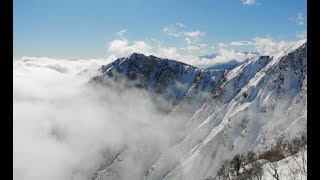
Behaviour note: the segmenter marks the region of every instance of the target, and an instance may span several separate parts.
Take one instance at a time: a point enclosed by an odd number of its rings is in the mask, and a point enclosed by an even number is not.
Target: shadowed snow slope
[[[150,180],[167,179],[181,179],[185,180],[204,179],[209,176],[214,177],[223,160],[232,158],[234,155],[252,150],[257,152],[262,151],[273,143],[275,138],[282,134],[287,134],[292,138],[306,132],[307,114],[306,104],[307,100],[307,45],[306,40],[301,40],[279,53],[272,56],[262,56],[246,62],[230,70],[223,69],[219,70],[204,70],[179,62],[135,53],[128,57],[119,59],[112,63],[102,67],[99,74],[91,79],[95,82],[103,82],[105,78],[112,78],[116,80],[123,79],[136,87],[148,89],[150,91],[164,96],[171,103],[169,116],[187,114],[185,120],[182,125],[186,133],[182,140],[165,152],[155,158],[154,163],[144,168],[143,174],[137,175],[133,178]],[[127,154],[135,154],[141,158],[136,161],[143,161],[144,152],[119,152],[120,161],[115,161],[98,173],[96,179],[130,179],[125,168]]]

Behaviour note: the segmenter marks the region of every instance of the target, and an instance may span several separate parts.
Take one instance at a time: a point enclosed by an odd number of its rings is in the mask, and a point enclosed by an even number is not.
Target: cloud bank
[[[119,151],[136,147],[137,143],[146,142],[151,146],[156,147],[158,152],[163,152],[168,148],[176,132],[175,125],[163,120],[163,115],[157,111],[148,93],[135,90],[127,90],[119,91],[120,87],[116,85],[106,88],[92,87],[85,83],[93,74],[79,73],[88,68],[97,69],[107,60],[75,60],[24,57],[13,61],[13,106],[14,112],[13,117],[13,176],[15,180],[66,180],[75,179],[79,180],[90,179],[104,163],[109,162]],[[137,162],[136,167],[130,168],[142,167]]]

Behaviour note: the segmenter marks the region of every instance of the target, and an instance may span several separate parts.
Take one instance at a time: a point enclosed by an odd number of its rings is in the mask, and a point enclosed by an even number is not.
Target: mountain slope
[[[97,82],[103,82],[103,77],[118,79],[116,73],[138,86],[162,95],[174,105],[174,109],[168,116],[185,112],[190,113],[185,122],[184,127],[187,133],[183,140],[157,158],[155,164],[146,166],[147,171],[140,175],[149,180],[160,179],[204,179],[209,176],[214,177],[223,160],[231,158],[237,154],[250,151],[259,152],[270,146],[279,135],[287,134],[291,137],[296,137],[306,132],[307,114],[306,104],[307,100],[307,45],[304,40],[293,44],[283,51],[272,56],[262,56],[244,63],[230,70],[203,70],[175,61],[165,60],[151,56],[147,57],[139,54],[134,54],[127,58],[122,58],[106,66],[102,67],[101,74],[92,79]],[[109,173],[101,172],[98,179],[126,178],[120,172],[115,176],[109,175],[121,167],[118,162],[107,167]]]

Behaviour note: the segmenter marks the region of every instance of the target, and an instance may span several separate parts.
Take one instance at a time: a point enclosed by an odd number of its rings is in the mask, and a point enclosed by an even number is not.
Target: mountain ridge
[[[160,179],[203,179],[209,176],[214,177],[222,161],[240,153],[244,153],[251,150],[258,153],[262,151],[273,143],[276,137],[282,134],[287,134],[291,137],[295,137],[306,131],[307,110],[305,105],[307,100],[307,41],[299,41],[278,54],[270,56],[262,56],[244,63],[230,70],[203,70],[173,61],[165,63],[158,61],[153,61],[153,66],[148,66],[149,59],[157,58],[155,56],[147,57],[136,54],[132,57],[140,64],[136,66],[130,66],[130,57],[118,59],[116,63],[102,67],[100,75],[92,79],[99,82],[104,78],[114,77],[114,72],[121,73],[130,81],[136,80],[149,89],[158,88],[162,89],[156,93],[164,94],[169,100],[173,98],[175,105],[168,115],[187,111],[189,115],[185,122],[185,130],[187,134],[183,140],[161,155],[151,167],[145,167],[148,171],[142,177],[147,180]],[[103,171],[97,179],[113,179],[109,172],[116,172],[120,164],[116,162],[107,167],[108,171]],[[158,81],[149,81],[157,76],[151,71],[155,69],[160,70]],[[126,172],[117,173],[122,178],[126,179]],[[177,82],[186,85],[176,89]],[[171,87],[175,91],[168,91]],[[147,76],[153,77],[149,80]],[[164,68],[166,63],[168,68]],[[154,67],[149,69],[144,67]],[[125,162],[125,154],[123,158]]]

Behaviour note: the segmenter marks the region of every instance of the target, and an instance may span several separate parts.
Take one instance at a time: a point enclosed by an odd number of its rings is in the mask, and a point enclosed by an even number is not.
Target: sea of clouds
[[[42,58],[32,58],[24,57],[13,61],[13,177],[17,180],[51,180],[89,179],[109,160],[115,157],[117,153],[124,149],[133,148],[138,144],[145,143],[156,148],[155,154],[167,150],[172,144],[177,133],[174,123],[164,120],[164,114],[158,111],[149,94],[141,90],[133,89],[119,91],[120,85],[115,84],[109,87],[94,87],[87,83],[93,73],[79,73],[87,69],[98,69],[107,60],[73,60]]]

